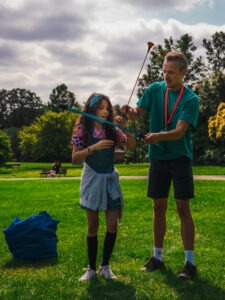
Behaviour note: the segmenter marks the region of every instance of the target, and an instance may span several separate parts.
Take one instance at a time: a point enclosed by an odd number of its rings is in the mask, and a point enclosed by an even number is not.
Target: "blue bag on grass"
[[[53,220],[51,216],[44,210],[37,215],[33,215],[28,218],[24,220],[20,220],[17,216],[13,221],[9,227],[3,230],[3,232],[10,251],[14,259],[18,258],[23,259],[36,260],[45,258],[56,257],[58,256],[57,249],[57,245],[58,239],[56,233],[57,228],[58,220]]]

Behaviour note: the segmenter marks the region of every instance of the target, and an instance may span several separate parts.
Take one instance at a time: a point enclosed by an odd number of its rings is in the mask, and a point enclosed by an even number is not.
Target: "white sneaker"
[[[86,271],[84,275],[82,275],[79,279],[79,281],[87,281],[92,279],[96,277],[97,276],[96,271],[92,269],[89,267],[84,269]]]
[[[107,266],[100,266],[98,271],[98,275],[99,275],[105,278],[105,279],[109,279],[113,280],[117,278],[113,273],[110,266],[106,265]]]

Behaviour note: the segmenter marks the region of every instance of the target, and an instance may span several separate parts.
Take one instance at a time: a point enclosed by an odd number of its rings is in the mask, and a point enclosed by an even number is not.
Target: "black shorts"
[[[192,167],[192,162],[189,158],[185,157],[175,158],[177,159],[165,160],[151,160],[150,163],[149,173],[148,188],[148,197],[155,198],[168,198],[171,182],[173,182],[174,192],[174,198],[179,200],[184,199],[189,199],[194,197],[194,189]]]

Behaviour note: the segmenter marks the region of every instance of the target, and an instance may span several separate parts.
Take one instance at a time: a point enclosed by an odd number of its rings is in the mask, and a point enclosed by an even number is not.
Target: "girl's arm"
[[[73,144],[72,155],[72,164],[81,164],[87,156],[91,155],[93,152],[94,151],[93,146],[92,146],[82,149],[81,150],[78,146],[74,145]]]
[[[131,150],[135,150],[136,146],[136,138],[132,134],[128,132],[124,132],[127,137],[127,142],[126,147],[130,149]]]
[[[108,149],[112,147],[113,146],[113,142],[112,140],[104,139],[95,144],[94,144],[83,149],[75,145],[73,145],[72,154],[72,164],[78,164],[82,163],[84,159],[88,156],[93,154],[94,151],[99,150]]]
[[[136,139],[133,134],[129,133],[131,132],[124,131],[122,132],[126,135],[127,139],[126,147],[131,150],[135,150],[136,146]],[[116,123],[120,125],[125,127],[127,126],[127,122],[124,118],[120,116],[116,116],[115,119],[114,119]]]

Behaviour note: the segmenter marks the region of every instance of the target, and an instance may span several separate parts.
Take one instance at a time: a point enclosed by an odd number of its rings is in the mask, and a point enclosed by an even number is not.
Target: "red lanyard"
[[[164,102],[164,113],[165,127],[167,127],[167,126],[171,121],[175,112],[180,101],[182,97],[184,89],[184,85],[182,85],[182,86],[179,93],[178,97],[172,110],[170,114],[169,119],[168,118],[168,87],[166,90]]]

